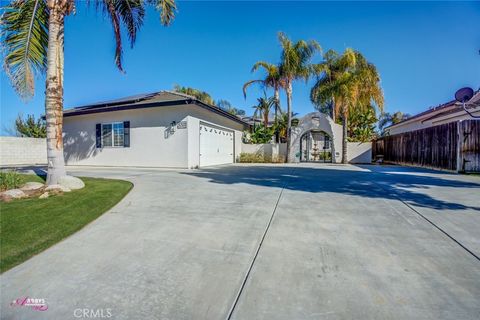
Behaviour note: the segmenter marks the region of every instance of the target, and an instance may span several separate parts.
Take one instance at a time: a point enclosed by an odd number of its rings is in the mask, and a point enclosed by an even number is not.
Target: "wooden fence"
[[[372,142],[372,154],[374,160],[382,157],[385,162],[426,167],[443,169],[455,171],[476,172],[480,172],[480,120],[465,120],[458,122],[453,122],[423,129],[384,137],[378,139]]]
[[[458,171],[467,172],[480,172],[480,120],[468,120],[460,122],[459,138],[460,142],[459,147],[459,153],[458,158],[459,164]]]

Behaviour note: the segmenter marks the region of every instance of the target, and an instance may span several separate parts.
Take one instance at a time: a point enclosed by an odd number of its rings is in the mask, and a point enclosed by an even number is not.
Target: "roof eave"
[[[442,112],[446,110],[447,108],[456,106],[456,102],[457,101],[453,100],[448,102],[433,109],[430,109],[426,111],[420,113],[409,118],[392,125],[385,127],[385,130],[409,123],[415,121],[425,121],[425,119],[423,120],[421,119],[431,117],[431,114],[437,112]]]
[[[146,103],[138,105],[126,104],[114,106],[105,105],[104,107],[99,107],[99,105],[93,105],[96,107],[92,109],[92,106],[88,106],[83,109],[78,109],[76,108],[68,110],[64,113],[64,117],[68,117],[75,116],[91,114],[100,113],[138,109],[152,108],[156,107],[173,106],[185,104],[194,104],[198,106],[223,116],[231,120],[241,124],[244,126],[249,126],[248,123],[233,115],[219,108],[209,105],[198,100],[194,98],[184,98],[186,99],[179,100],[159,102]]]

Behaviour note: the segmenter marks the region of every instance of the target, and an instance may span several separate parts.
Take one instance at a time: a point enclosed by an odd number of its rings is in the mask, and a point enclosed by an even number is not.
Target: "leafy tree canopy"
[[[245,111],[234,107],[229,101],[222,99],[215,101],[210,94],[204,91],[197,89],[189,87],[179,86],[181,85],[174,85],[174,91],[180,93],[186,94],[194,97],[200,101],[210,105],[215,106],[221,109],[234,115],[245,116]]]
[[[365,142],[370,141],[376,137],[376,127],[377,119],[374,106],[370,106],[370,107],[364,110],[358,109],[353,109],[349,115],[348,130],[348,140],[352,142]]]
[[[239,109],[233,106],[229,101],[222,99],[218,100],[217,99],[216,105],[223,110],[230,113],[230,114],[235,115],[241,116],[245,116],[245,111],[241,109]]]
[[[385,128],[392,125],[396,124],[407,119],[411,117],[411,115],[406,113],[403,113],[399,111],[392,113],[383,113],[381,114],[378,122],[378,126],[383,136],[385,133]]]
[[[199,90],[194,88],[181,86],[179,85],[175,85],[174,87],[174,91],[180,93],[186,94],[194,97],[200,101],[210,105],[215,105],[215,102],[211,95],[204,91]]]
[[[29,115],[24,119],[20,113],[15,121],[15,129],[18,134],[22,137],[42,138],[46,138],[46,124],[45,120],[41,118],[35,119],[35,115]]]
[[[245,140],[245,142],[255,144],[263,144],[270,143],[272,140],[274,133],[274,129],[270,127],[267,127],[263,125],[259,125],[261,126],[256,126],[251,134],[247,134],[247,136]]]

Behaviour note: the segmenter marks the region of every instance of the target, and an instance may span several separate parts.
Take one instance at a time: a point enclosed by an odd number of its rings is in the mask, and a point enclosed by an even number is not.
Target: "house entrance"
[[[331,138],[328,134],[323,131],[312,130],[307,132],[301,137],[300,144],[301,155],[300,160],[302,162],[311,162],[332,163],[332,142]]]

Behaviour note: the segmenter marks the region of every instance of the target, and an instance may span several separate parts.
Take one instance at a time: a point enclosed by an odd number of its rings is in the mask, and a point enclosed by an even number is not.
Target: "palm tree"
[[[342,148],[343,146],[342,159],[342,163],[347,163],[348,116],[351,111],[367,112],[371,106],[376,106],[379,110],[383,110],[383,94],[380,84],[380,78],[375,66],[367,61],[359,52],[348,49],[340,56],[334,53],[330,53],[333,60],[329,62],[332,66],[332,70],[335,70],[331,77],[327,75],[320,76],[311,91],[311,101],[318,106],[328,102],[334,101],[334,110],[335,114],[340,114],[342,118],[343,133]]]
[[[288,117],[287,140],[287,162],[290,162],[291,127],[292,97],[292,85],[295,80],[303,79],[303,80],[307,81],[314,71],[313,67],[310,63],[310,60],[317,51],[321,51],[321,47],[317,42],[312,40],[307,42],[302,40],[293,43],[284,33],[279,32],[278,37],[282,48],[281,61],[279,69],[281,78],[285,83],[285,88],[287,99],[287,113]]]
[[[278,118],[276,122],[275,123],[275,128],[278,132],[281,140],[282,138],[286,141],[287,137],[288,123],[289,117],[287,113],[282,113]],[[291,127],[294,127],[298,125],[299,121],[299,119],[295,117],[299,114],[297,113],[292,113],[290,117],[291,121],[290,120]]]
[[[277,120],[279,114],[283,113],[282,112],[280,104],[280,90],[285,88],[284,80],[280,77],[279,68],[277,65],[262,61],[258,61],[260,62],[255,63],[251,71],[254,72],[261,68],[265,70],[265,77],[262,79],[250,80],[244,84],[243,89],[244,96],[246,99],[247,92],[247,88],[253,84],[258,84],[264,89],[268,88],[272,88],[274,92],[275,106],[275,120]],[[276,137],[277,141],[279,140],[278,133],[276,131]]]
[[[327,93],[325,96],[325,88],[327,88],[336,82],[344,73],[347,68],[352,67],[354,62],[352,56],[346,55],[341,56],[334,50],[328,50],[323,56],[323,60],[321,63],[313,65],[314,72],[317,76],[317,82],[311,92],[311,100],[314,102],[316,109],[331,116],[335,122],[337,117],[335,102],[335,97],[330,95],[326,89]]]
[[[4,57],[4,66],[15,90],[25,100],[32,98],[34,91],[34,73],[46,73],[45,107],[46,111],[48,172],[47,177],[47,185],[56,184],[62,176],[66,175],[64,163],[62,130],[63,126],[63,84],[64,62],[64,18],[75,10],[75,5],[86,2],[70,0],[15,0],[2,8],[4,12],[0,19]],[[116,46],[115,53],[115,61],[119,70],[123,72],[122,59],[122,30],[126,30],[131,46],[135,43],[137,33],[143,22],[146,4],[153,4],[160,12],[161,23],[166,26],[173,21],[176,10],[175,0],[92,0],[96,8],[103,12],[109,17],[113,27]]]
[[[253,116],[255,120],[256,116],[260,116],[263,120],[264,126],[266,128],[268,127],[270,110],[271,110],[272,106],[275,106],[276,102],[276,101],[275,97],[272,97],[268,98],[265,94],[265,97],[262,97],[257,99],[258,103],[255,107],[254,105],[255,111]]]

